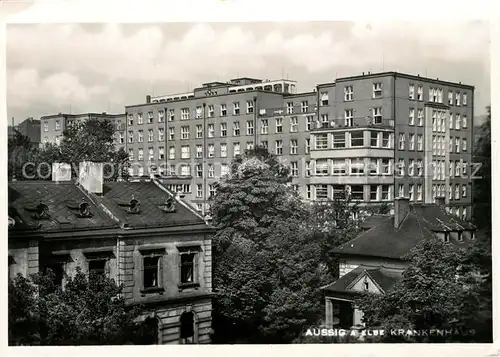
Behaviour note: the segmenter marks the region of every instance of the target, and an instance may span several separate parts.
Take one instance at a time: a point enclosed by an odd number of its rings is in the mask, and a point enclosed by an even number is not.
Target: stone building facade
[[[91,271],[104,274],[123,285],[123,293],[128,305],[144,304],[143,318],[155,323],[158,333],[156,340],[157,344],[210,343],[211,334],[212,290],[212,228],[188,205],[179,200],[159,183],[153,180],[145,182],[116,182],[104,183],[102,193],[93,193],[74,181],[63,182],[23,181],[9,183],[9,277],[13,278],[19,273],[26,275],[50,268],[56,273],[57,283],[64,286],[66,276],[71,276],[79,266],[86,275]]]

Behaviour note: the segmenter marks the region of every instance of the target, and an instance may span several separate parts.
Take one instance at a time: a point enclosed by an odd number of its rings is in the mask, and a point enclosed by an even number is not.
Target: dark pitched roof
[[[165,203],[167,199],[174,198],[172,194],[165,189],[160,188],[153,182],[105,182],[103,185],[103,195],[101,201],[119,220],[131,227],[150,227],[184,225],[199,224],[204,224],[204,220],[199,216],[179,202],[176,202],[176,211],[168,213],[163,212],[160,206]],[[127,214],[128,207],[122,205],[130,203],[133,197],[140,202],[140,214]]]
[[[369,229],[375,226],[380,224],[382,221],[388,217],[390,217],[387,215],[377,214],[373,214],[373,215],[367,218],[362,222],[361,221],[360,227],[364,229]]]
[[[402,270],[392,270],[382,267],[375,269],[367,270],[367,274],[382,288],[384,292],[389,292],[394,286],[402,277]]]
[[[437,239],[434,232],[452,231],[474,229],[475,227],[470,223],[462,221],[455,217],[449,214],[441,207],[436,205],[410,205],[410,211],[404,219],[398,228],[394,228],[394,217],[390,215],[373,217],[364,225],[366,230],[362,232],[355,238],[334,250],[335,253],[343,255],[357,255],[372,256],[396,259],[400,259],[419,243],[424,239],[431,238]],[[459,242],[455,240],[451,240],[453,244],[464,246],[470,243],[466,241]]]
[[[15,216],[16,224],[22,227],[36,226],[40,225],[40,231],[48,231],[72,229],[90,229],[110,227],[116,226],[116,222],[95,206],[77,186],[72,182],[61,182],[57,183],[48,181],[17,181],[8,183],[8,191],[9,214]],[[84,198],[90,206],[91,218],[77,218],[78,209],[73,209],[81,203]],[[33,211],[40,202],[48,207],[48,219],[41,220],[36,218]]]
[[[338,279],[334,282],[322,288],[322,290],[328,291],[341,292],[346,292],[346,288],[365,270],[369,267],[361,265],[356,268]]]
[[[384,292],[388,293],[402,277],[402,271],[398,270],[388,269],[384,267],[379,267],[375,268],[369,266],[361,265],[344,275],[333,283],[327,286],[322,288],[322,290],[335,292],[350,293],[359,293],[356,291],[352,291],[348,288],[363,274],[367,274]]]
[[[92,229],[97,229],[125,227],[129,229],[134,228],[160,228],[199,225],[206,226],[204,219],[182,203],[176,200],[172,193],[153,182],[107,182],[103,184],[103,195],[95,195],[86,191],[72,181],[66,182],[38,181],[17,181],[9,183],[8,191],[9,209],[9,217],[16,219],[16,225],[10,229],[18,231],[22,229],[27,230],[35,228],[42,232],[50,232],[70,230],[86,231]],[[92,218],[79,218],[78,206],[84,199],[89,205]],[[49,215],[48,219],[37,219],[35,209],[40,202],[48,207]],[[140,211],[136,214],[130,214],[128,210],[132,197],[140,203]],[[166,213],[162,208],[168,199],[174,200],[175,211]]]

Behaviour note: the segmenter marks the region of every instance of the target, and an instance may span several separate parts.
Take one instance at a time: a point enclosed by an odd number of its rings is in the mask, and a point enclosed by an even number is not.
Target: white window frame
[[[233,124],[233,136],[240,136],[240,122],[238,121],[234,121]]]
[[[260,134],[264,135],[268,134],[268,119],[261,119],[261,127]]]
[[[290,132],[293,133],[298,132],[298,118],[296,116],[292,116],[291,118],[290,116]]]
[[[354,110],[352,109],[345,109],[344,112],[344,125],[347,127],[352,127],[353,125]]]
[[[309,111],[308,107],[309,109],[308,101],[302,101],[301,104],[301,113],[306,113]]]
[[[223,117],[227,116],[227,105],[223,103],[224,104],[220,104],[220,116]]]
[[[383,91],[382,88],[382,82],[377,82],[373,83],[373,96],[371,96],[375,99],[380,98],[382,98]]]
[[[276,140],[275,143],[275,153],[278,157],[279,156],[283,155],[283,141],[281,140]]]
[[[354,95],[353,86],[351,85],[349,86],[345,86],[344,89],[344,101],[353,101],[353,93]]]
[[[409,108],[409,125],[415,125],[415,108]]]
[[[247,114],[251,114],[254,113],[254,104],[253,100],[248,100],[247,103],[247,107],[246,112]]]
[[[290,142],[290,154],[293,155],[299,154],[298,153],[298,140],[296,139],[291,139]]]
[[[415,98],[415,85],[413,84],[409,84],[409,98],[410,100],[414,100]]]
[[[239,102],[233,102],[233,115],[240,115],[240,107]]]
[[[249,135],[254,135],[254,124],[253,120],[248,120],[246,123],[246,134]]]
[[[181,108],[181,120],[190,120],[190,112],[189,108]]]

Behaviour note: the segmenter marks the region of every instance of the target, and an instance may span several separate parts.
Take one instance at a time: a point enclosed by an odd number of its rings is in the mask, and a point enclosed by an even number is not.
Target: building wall
[[[9,278],[13,279],[19,274],[26,276],[38,272],[39,264],[39,249],[37,240],[26,240],[22,239],[14,242],[10,242],[8,252],[9,256],[8,267],[8,274]]]
[[[426,157],[428,161],[427,170],[427,179],[407,176],[395,178],[395,191],[400,184],[404,185],[405,196],[409,196],[410,185],[423,184],[425,194],[424,201],[429,202],[434,202],[433,185],[444,185],[446,193],[439,197],[445,197],[447,205],[454,208],[461,207],[460,216],[462,216],[463,208],[467,209],[466,218],[470,218],[471,202],[470,167],[467,167],[467,174],[459,177],[449,176],[450,163],[462,160],[469,163],[472,161],[473,99],[474,92],[472,87],[432,79],[401,75],[396,75],[395,80],[396,101],[395,106],[396,113],[395,152],[395,163],[403,159],[406,165],[406,173],[411,159],[417,160],[423,156],[424,152],[419,152],[416,144],[412,151],[409,147],[409,134],[424,134],[424,149],[427,153]],[[435,110],[445,112],[445,129],[443,133],[438,133],[433,127],[432,115]],[[433,153],[433,139],[434,135],[442,135],[446,137],[444,158]],[[445,179],[439,180],[433,179],[432,164],[435,160],[445,161]],[[442,99],[437,103],[431,101],[429,90],[431,88],[442,90]],[[455,145],[453,145],[453,152],[450,152],[448,138],[460,138],[460,154],[455,154]],[[399,133],[405,133],[406,141],[404,151],[398,148]],[[420,109],[424,115],[424,126],[418,125],[418,113]],[[456,200],[454,191],[456,183],[460,185],[460,197]],[[409,117],[410,109],[414,109],[414,125],[410,125]],[[449,201],[448,194],[449,184],[453,185],[453,198]],[[460,128],[456,129],[456,114],[461,116]],[[420,101],[417,96],[418,86],[421,86],[423,95]],[[464,183],[467,188],[466,197],[462,197],[462,187]],[[410,85],[414,88],[414,99],[410,98]],[[456,105],[456,93],[460,93],[460,105]],[[467,150],[461,150],[464,138],[467,143]],[[453,99],[451,105],[448,99],[449,92],[453,94]],[[453,128],[450,128],[450,115],[453,115]],[[464,105],[463,97],[465,93],[468,102]],[[463,115],[466,119],[466,128],[463,127]]]
[[[318,121],[324,114],[328,115],[328,121],[336,121],[336,128],[330,131],[345,130],[338,125],[343,125],[346,110],[353,110],[354,127],[361,126],[363,121],[374,114],[374,108],[381,108],[382,117],[385,124],[393,125],[394,143],[392,154],[395,172],[393,177],[392,198],[400,194],[399,186],[402,185],[404,196],[409,197],[411,188],[413,192],[413,201],[418,201],[417,188],[422,185],[422,201],[432,202],[434,198],[433,193],[433,186],[440,185],[446,186],[446,196],[448,196],[448,184],[453,185],[453,197],[449,202],[449,206],[467,208],[466,218],[470,218],[471,187],[469,177],[453,177],[438,181],[432,177],[432,162],[439,159],[446,162],[446,173],[449,173],[449,162],[471,161],[472,140],[473,94],[473,87],[418,76],[392,73],[373,74],[337,79],[335,83],[318,85],[318,97],[323,98],[323,93],[328,93],[328,105],[322,105],[321,100],[318,115]],[[433,146],[432,141],[434,135],[443,135],[455,139],[460,137],[460,146],[466,139],[467,145],[466,150],[460,149],[460,153],[448,152],[450,142],[446,141],[446,155],[437,157],[432,151]],[[329,150],[317,151],[313,148],[311,158],[351,158],[353,154],[341,149],[334,151]],[[432,129],[432,116],[437,107],[445,111],[446,131],[440,134]],[[461,123],[459,129],[450,129],[448,112],[454,116],[454,123],[457,114],[467,117],[465,129]],[[442,99],[439,104],[430,103],[429,88],[442,89]],[[428,158],[428,165],[422,164],[427,170],[428,179],[424,179],[424,172],[421,177],[416,177],[416,163]],[[333,184],[339,181],[338,177],[311,178],[308,183],[315,184],[320,182]],[[342,184],[359,184],[359,177],[342,178]],[[381,83],[381,89],[379,97],[374,99],[374,83]],[[409,177],[408,172],[410,161],[415,164],[414,175]],[[460,198],[455,200],[455,184],[460,184]],[[399,138],[402,133],[405,138],[405,147],[399,148]],[[347,88],[352,89],[352,101],[344,96]],[[404,162],[404,176],[399,175],[399,163]],[[418,149],[418,135],[422,135],[423,147]],[[452,105],[448,103],[448,93],[453,93]],[[410,134],[414,135],[414,146],[410,148]],[[460,92],[460,105],[456,105],[456,95]],[[466,185],[466,197],[462,196],[462,185]],[[410,113],[412,109],[414,124],[410,123]],[[422,113],[422,124],[419,124],[418,113]],[[464,105],[463,99],[465,93],[468,102]],[[422,95],[419,99],[418,90],[420,86]],[[410,86],[413,86],[413,95],[410,95]],[[470,175],[470,166],[466,172]]]
[[[239,143],[241,155],[249,147],[267,142],[270,151],[276,153],[276,141],[281,140],[283,153],[278,158],[288,164],[292,161],[300,162],[299,158],[305,156],[306,116],[314,117],[316,95],[311,93],[304,95],[289,95],[284,98],[283,93],[256,91],[247,91],[203,97],[197,97],[162,103],[148,103],[141,105],[127,107],[126,151],[133,153],[134,174],[148,174],[151,163],[164,168],[168,178],[168,184],[173,186],[182,185],[187,189],[184,193],[185,197],[198,208],[209,196],[209,186],[220,178],[223,164],[229,165],[234,157],[235,143]],[[164,128],[164,141],[147,142],[147,133],[150,128],[156,132]],[[154,147],[155,157],[160,146],[164,148],[165,159],[149,161],[148,152],[150,147]],[[146,119],[146,113],[152,111],[155,118],[152,124],[137,124],[137,118],[141,112]],[[297,117],[298,132],[290,133],[291,117]],[[182,159],[181,153],[184,146],[189,147],[190,155],[189,159]],[[182,176],[180,165],[189,165],[190,175]],[[165,112],[165,123],[156,120],[157,113],[162,110]],[[291,154],[291,140],[297,140],[297,154]],[[276,131],[276,118],[282,119],[282,133]],[[183,127],[189,128],[189,138],[182,139],[181,132]],[[141,143],[137,142],[138,130],[143,130],[145,141]],[[300,174],[293,180],[293,184],[300,185],[305,183]],[[196,172],[197,165],[203,165],[203,177],[197,177]],[[286,109],[287,103],[293,103],[294,112],[287,115]],[[247,102],[254,102],[253,113],[247,113]],[[181,120],[182,109],[189,111],[189,119]],[[308,111],[302,114],[301,105],[306,100],[308,104]],[[222,158],[221,151],[222,144],[227,146],[227,156]],[[221,137],[221,123],[226,125],[227,135]],[[214,157],[207,157],[210,145],[214,145]],[[201,197],[197,195],[197,185],[202,185],[204,193]],[[196,157],[197,146],[201,146],[203,151],[201,157]],[[209,177],[209,165],[214,165],[214,177]],[[267,134],[262,130],[263,120],[267,121],[268,127]],[[240,113],[234,114],[234,103],[239,103]],[[240,131],[239,135],[234,135],[235,123],[239,124]],[[222,116],[220,107],[226,105],[227,115]],[[247,131],[247,123],[253,124],[253,133]],[[143,150],[143,160],[138,159],[139,148]],[[203,137],[197,137],[197,127],[201,128]],[[174,159],[169,158],[171,147],[175,152]],[[176,175],[169,175],[171,166],[175,168]],[[212,125],[214,129],[214,136],[209,135],[209,129]],[[174,115],[174,120],[169,120],[171,111]],[[170,138],[170,130],[173,130],[174,138]],[[197,119],[197,108],[202,110]],[[133,142],[129,139],[131,133],[134,137]],[[210,115],[212,106],[214,115]],[[130,126],[130,117],[134,125]]]
[[[78,267],[88,275],[88,262],[92,259],[107,257],[106,274],[119,284],[124,283],[123,295],[130,304],[139,303],[145,305],[144,316],[153,314],[158,320],[160,344],[180,344],[179,334],[180,330],[180,315],[186,311],[193,311],[195,316],[195,343],[210,343],[212,303],[209,295],[212,291],[212,242],[209,235],[185,233],[159,236],[136,236],[132,238],[117,239],[116,237],[103,238],[91,238],[79,240],[70,239],[46,240],[40,248],[40,259],[37,240],[9,241],[9,277],[13,278],[19,273],[25,276],[38,271],[53,262],[62,263],[64,272],[69,276],[74,276]],[[141,291],[143,279],[142,270],[142,258],[162,250],[162,291],[148,292]],[[179,264],[179,249],[188,247],[199,247],[196,266],[199,286],[180,289],[178,284],[180,279]]]
[[[146,303],[153,298],[162,297],[166,299],[180,298],[187,295],[194,293],[211,291],[211,241],[207,239],[202,235],[192,236],[188,242],[181,235],[170,235],[172,236],[144,237],[125,239],[120,244],[120,266],[124,269],[120,269],[120,278],[125,284],[124,291],[124,295],[127,300],[140,303]],[[187,246],[199,247],[200,249],[197,259],[198,269],[198,280],[199,286],[197,289],[189,288],[181,290],[178,286],[180,279],[179,261],[180,257],[178,248]],[[153,251],[154,255],[161,253],[162,261],[162,280],[163,291],[149,293],[144,291],[142,287],[142,259],[149,256]]]

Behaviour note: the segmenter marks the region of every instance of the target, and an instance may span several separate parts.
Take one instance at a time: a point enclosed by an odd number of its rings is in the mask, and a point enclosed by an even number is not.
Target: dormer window
[[[175,200],[172,198],[170,198],[166,200],[164,204],[160,206],[163,212],[168,213],[175,212],[176,210],[175,204]]]
[[[79,205],[79,213],[78,217],[84,218],[88,218],[92,217],[92,213],[90,211],[90,204],[84,201]]]
[[[37,220],[45,220],[50,218],[49,211],[49,207],[40,201],[40,202],[36,207],[32,208],[24,208],[29,212],[34,212],[33,218]]]

